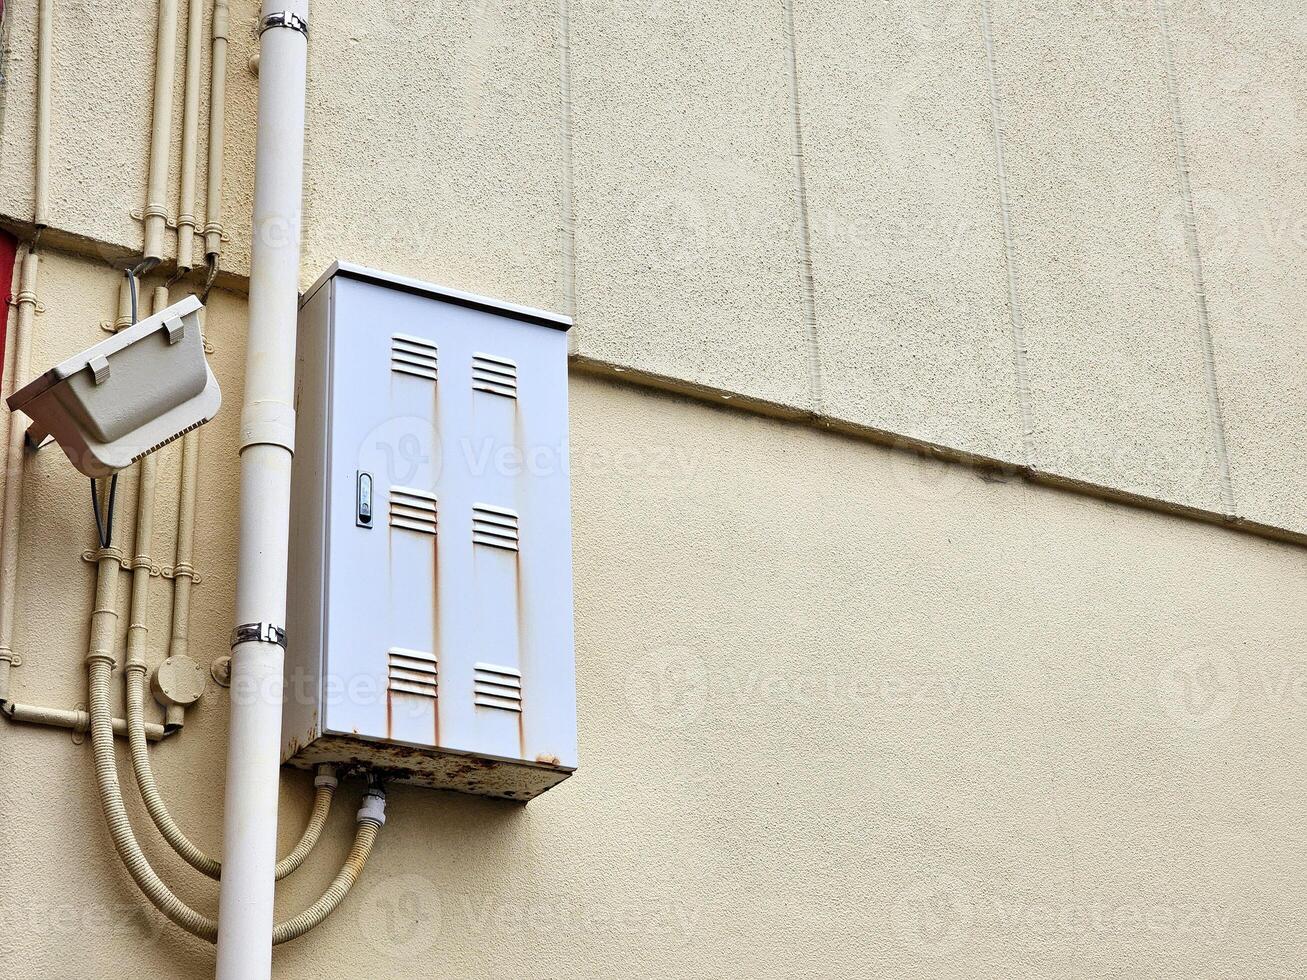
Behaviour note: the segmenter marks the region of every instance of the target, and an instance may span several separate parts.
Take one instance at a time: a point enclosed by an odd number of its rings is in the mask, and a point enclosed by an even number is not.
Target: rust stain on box
[[[284,764],[310,770],[320,763],[365,766],[385,771],[389,780],[472,794],[525,802],[568,778],[573,770],[559,766],[557,757],[541,755],[535,763],[490,758],[390,742],[370,741],[356,737],[323,735],[294,753]]]

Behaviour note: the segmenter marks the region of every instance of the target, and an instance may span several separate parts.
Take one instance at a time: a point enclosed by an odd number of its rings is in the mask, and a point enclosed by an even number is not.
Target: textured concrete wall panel
[[[1307,457],[1295,450],[1307,418],[1307,386],[1301,366],[1307,361],[1307,326],[1300,285],[1307,272],[1307,184],[1301,164],[1307,143],[1307,62],[1300,41],[1307,29],[1307,10],[1297,3],[1270,2],[1244,5],[1194,3],[1165,5],[1173,55],[1173,74],[1192,178],[1193,245],[1200,256],[1213,340],[1216,378],[1227,432],[1234,494],[1240,515],[1274,525],[1301,529],[1307,526]],[[1182,213],[1170,227],[1173,237],[1183,238]]]
[[[814,314],[821,355],[823,409],[833,416],[930,442],[1009,461],[1023,462],[1019,392],[1015,373],[987,62],[979,6],[797,1],[796,44],[815,297]]]

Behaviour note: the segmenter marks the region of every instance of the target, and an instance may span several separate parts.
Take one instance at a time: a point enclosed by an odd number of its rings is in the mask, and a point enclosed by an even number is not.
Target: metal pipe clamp
[[[262,21],[259,31],[260,35],[271,28],[283,27],[296,30],[308,38],[308,20],[293,12],[285,11],[269,13]]]
[[[270,623],[261,622],[238,625],[232,632],[231,643],[232,649],[243,642],[256,642],[275,643],[285,649],[287,644],[287,635],[285,629]]]

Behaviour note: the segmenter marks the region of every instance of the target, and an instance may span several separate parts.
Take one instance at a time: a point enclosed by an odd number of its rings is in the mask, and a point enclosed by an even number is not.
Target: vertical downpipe
[[[35,153],[34,208],[33,222],[38,232],[48,225],[49,199],[50,142],[52,101],[52,46],[54,7],[54,0],[38,0],[36,139]]]
[[[229,11],[227,0],[214,0],[212,18],[211,64],[207,185],[204,236],[206,258],[216,263],[222,240],[221,207],[225,103],[225,85],[227,58]]]
[[[18,533],[25,459],[23,426],[13,412],[6,412],[7,433],[5,455],[6,471],[3,498],[3,516],[0,520],[0,702],[7,700],[10,670],[15,660],[14,641],[18,564]],[[29,379],[32,340],[36,302],[35,290],[39,265],[39,254],[29,247],[21,262],[16,304],[13,373],[10,390],[16,390]]]
[[[162,259],[164,234],[167,221],[166,197],[171,146],[171,130],[177,33],[177,0],[159,0],[155,75],[147,186],[147,200],[144,212],[144,235],[143,256],[154,265]]]
[[[298,286],[308,20],[308,0],[265,0],[261,21],[260,66],[245,391],[241,428],[240,524],[231,692],[231,717],[226,790],[217,966],[217,980],[270,980],[284,654],[291,468],[295,421],[293,403]]]
[[[4,367],[7,353],[8,333],[8,311],[14,296],[11,290],[17,265],[18,239],[7,232],[0,230],[0,391],[4,391]],[[0,18],[3,17],[3,0],[0,0]],[[0,443],[4,443],[4,439],[0,437]]]
[[[182,136],[181,175],[177,220],[177,265],[179,270],[189,270],[193,265],[193,245],[196,229],[195,200],[198,141],[203,6],[200,0],[189,0],[187,24]]]
[[[38,0],[36,136],[33,196],[34,200],[33,221],[36,231],[21,262],[15,300],[14,357],[9,391],[15,391],[29,380],[31,343],[37,304],[36,291],[39,267],[36,245],[49,219],[50,132],[52,96],[52,44],[54,9],[53,0]],[[5,418],[5,476],[2,516],[0,520],[0,702],[7,700],[10,669],[15,660],[13,645],[18,564],[18,530],[25,462],[23,429],[13,412],[7,412]]]

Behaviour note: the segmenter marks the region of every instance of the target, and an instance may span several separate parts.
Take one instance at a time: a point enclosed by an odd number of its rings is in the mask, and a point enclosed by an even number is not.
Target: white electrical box
[[[567,422],[567,318],[336,262],[305,295],[300,309],[283,747],[283,762],[306,768],[321,762],[366,763],[401,781],[527,801],[567,777],[577,766]]]

